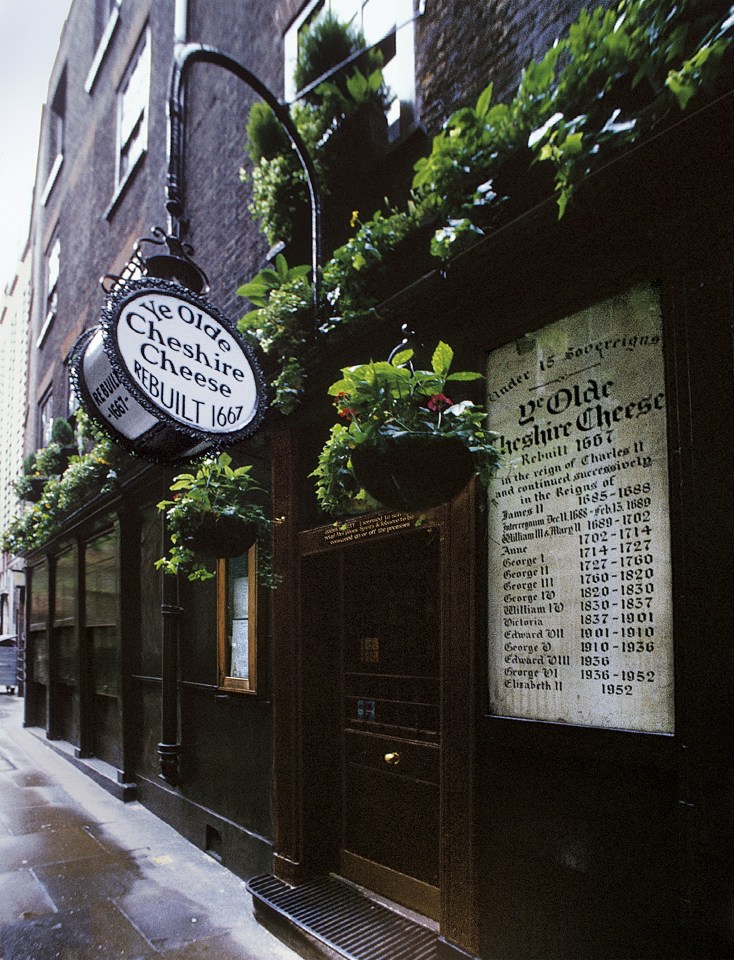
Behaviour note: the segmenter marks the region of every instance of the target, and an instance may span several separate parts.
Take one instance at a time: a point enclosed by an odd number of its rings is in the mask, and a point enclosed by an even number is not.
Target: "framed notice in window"
[[[496,433],[503,461],[489,492],[489,710],[493,715],[658,733],[673,733],[674,721],[671,566],[666,408],[661,312],[656,288],[648,284],[552,324],[492,352],[487,369],[489,424]]]
[[[226,690],[252,693],[256,692],[257,638],[257,591],[256,586],[257,548],[253,547],[241,557],[218,561],[217,570],[218,640],[218,658],[219,688]]]

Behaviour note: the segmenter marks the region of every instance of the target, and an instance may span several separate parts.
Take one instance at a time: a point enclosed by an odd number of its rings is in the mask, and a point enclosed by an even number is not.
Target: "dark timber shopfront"
[[[561,219],[552,184],[531,202],[521,188],[459,253],[442,260],[428,252],[439,221],[411,222],[375,270],[349,276],[367,307],[330,285],[326,252],[320,303],[307,279],[309,250],[279,260],[247,211],[252,183],[238,180],[252,92],[208,53],[197,62],[179,104],[188,124],[174,191],[166,195],[166,97],[174,51],[224,49],[280,92],[288,46],[317,5],[283,1],[98,4],[109,26],[98,36],[90,3],[74,0],[51,90],[68,117],[63,166],[37,186],[31,387],[29,415],[36,450],[45,412],[73,407],[66,359],[85,336],[89,381],[124,442],[99,441],[107,461],[89,466],[90,492],[23,553],[27,570],[25,723],[121,800],[137,799],[250,884],[260,919],[323,954],[345,903],[350,937],[363,935],[351,905],[415,920],[440,960],[713,960],[734,955],[732,824],[734,720],[732,468],[734,464],[734,149],[730,43],[720,89],[667,109],[646,136],[590,160]],[[452,345],[458,369],[484,375],[456,389],[486,408],[501,460],[487,490],[475,477],[452,499],[417,513],[371,507],[333,521],[319,505],[313,475],[336,415],[328,388],[346,366],[387,359],[408,327],[421,370],[439,342]],[[392,140],[377,158],[352,157],[324,204],[324,250],[365,235],[377,186],[403,202],[417,161],[450,112],[474,102],[466,149],[489,107],[490,79],[504,105],[524,63],[553,45],[536,5],[436,2],[413,3],[378,45],[394,68],[404,55],[412,78]],[[261,493],[273,541],[211,558],[209,580],[163,574],[160,559],[170,548],[161,511],[175,475],[201,466],[199,460],[170,461],[236,426],[232,465],[246,464]],[[133,240],[172,211],[211,281],[206,299],[169,278],[129,279]],[[288,308],[283,357],[233,330],[261,264],[297,272],[276,292]],[[127,93],[109,78],[137,78],[132,142],[116,158],[111,120]],[[275,379],[303,362],[305,388],[287,412],[277,409]],[[115,298],[125,337],[111,368],[102,342]],[[398,933],[370,943],[378,960],[416,960]],[[577,0],[557,0],[547,18],[559,33],[580,14]],[[141,369],[137,410],[118,371],[126,357]],[[253,404],[233,399],[248,377],[240,352],[252,361]],[[58,299],[40,280],[60,252]],[[689,0],[702,17],[724,21],[716,2]],[[100,292],[96,278],[104,273],[128,289]],[[321,935],[289,903],[319,917]],[[383,13],[390,5],[369,0],[359,8]],[[142,435],[151,461],[133,457]],[[376,235],[393,223],[388,213],[373,224]],[[179,416],[172,440],[159,426]],[[107,176],[117,159],[128,179]]]
[[[731,514],[725,504],[731,472],[731,198],[718,192],[716,169],[731,168],[724,103],[592,178],[561,225],[548,203],[454,263],[446,277],[431,275],[387,304],[396,317],[419,318],[425,340],[450,332],[468,367],[486,357],[490,420],[504,457],[488,499],[475,487],[422,518],[393,513],[354,519],[336,527],[310,527],[300,479],[313,459],[308,420],[281,432],[274,446],[274,504],[285,520],[276,530],[276,555],[298,588],[276,593],[274,607],[275,872],[289,882],[329,869],[438,920],[442,937],[481,957],[679,957],[728,955],[732,935],[722,891],[731,884],[726,798],[730,796],[731,611],[723,599],[731,579]],[[685,159],[685,144],[700,136],[710,147],[705,167]]]

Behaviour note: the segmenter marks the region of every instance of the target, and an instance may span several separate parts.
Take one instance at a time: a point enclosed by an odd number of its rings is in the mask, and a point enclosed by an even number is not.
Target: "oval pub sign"
[[[216,445],[227,445],[250,436],[259,426],[265,411],[265,388],[262,374],[252,351],[231,322],[207,301],[177,284],[162,279],[146,278],[127,282],[120,290],[112,293],[101,313],[100,324],[82,335],[74,350],[73,367],[81,399],[90,414],[104,425],[118,442],[147,460],[170,461],[194,455]]]

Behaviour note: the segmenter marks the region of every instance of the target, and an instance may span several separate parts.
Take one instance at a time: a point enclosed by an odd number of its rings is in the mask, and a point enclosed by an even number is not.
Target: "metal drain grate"
[[[437,960],[446,954],[439,953],[439,940],[435,933],[369,899],[350,886],[332,877],[323,877],[295,888],[270,875],[255,877],[247,883],[247,888],[259,905],[264,905],[350,960]]]

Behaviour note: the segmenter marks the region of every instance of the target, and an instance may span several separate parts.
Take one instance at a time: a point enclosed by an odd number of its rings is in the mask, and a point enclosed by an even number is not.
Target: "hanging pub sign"
[[[206,300],[178,284],[166,280],[148,277],[127,282],[111,293],[101,313],[99,325],[83,333],[73,351],[73,372],[82,404],[116,441],[144,459],[162,462],[174,461],[200,453],[212,447],[229,445],[250,436],[259,426],[265,413],[265,386],[260,368],[252,352],[231,322]]]

